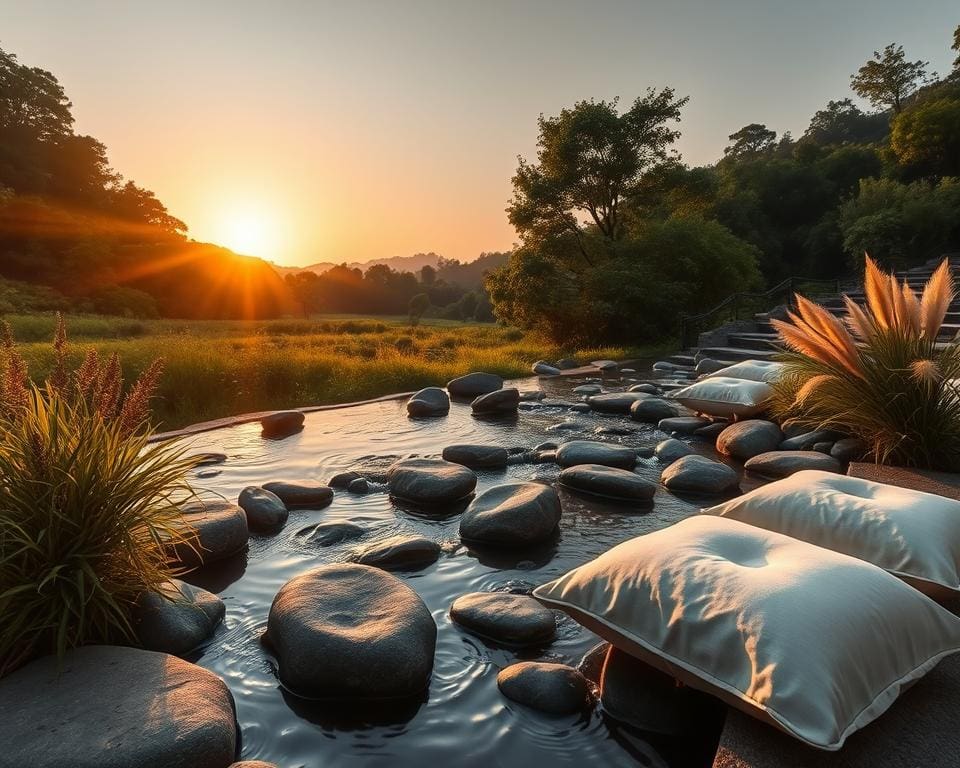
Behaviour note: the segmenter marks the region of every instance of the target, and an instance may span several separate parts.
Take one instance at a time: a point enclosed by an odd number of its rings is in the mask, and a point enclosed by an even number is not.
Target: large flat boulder
[[[627,414],[635,402],[651,398],[650,394],[643,392],[618,392],[592,395],[587,397],[586,401],[592,410],[602,413]]]
[[[450,619],[467,631],[503,644],[517,647],[543,645],[552,641],[556,633],[556,620],[553,612],[528,595],[477,592],[464,595],[454,601],[450,609]]]
[[[442,453],[443,460],[473,468],[501,468],[507,465],[509,455],[507,449],[500,446],[465,444],[446,446]]]
[[[269,613],[266,640],[278,658],[280,680],[290,692],[310,698],[332,700],[380,700],[412,697],[423,691],[429,683],[433,666],[437,629],[431,614],[416,592],[395,576],[375,567],[348,563],[322,566],[291,579],[276,594]]]
[[[594,464],[586,464],[566,468],[560,473],[559,481],[562,486],[579,491],[617,499],[644,502],[651,500],[656,492],[656,485],[631,471]]]
[[[232,697],[225,683],[213,673],[176,657],[162,653],[117,646],[85,646],[67,653],[59,670],[55,656],[41,658],[0,680],[0,767],[9,768],[226,768],[234,761],[237,747],[237,725]]]

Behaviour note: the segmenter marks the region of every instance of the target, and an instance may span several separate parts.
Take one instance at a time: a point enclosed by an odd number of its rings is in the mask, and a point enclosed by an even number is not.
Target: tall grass
[[[866,308],[845,297],[847,315],[842,321],[823,308],[798,296],[798,314],[790,314],[790,321],[773,321],[787,348],[785,376],[775,387],[772,409],[776,415],[812,428],[834,428],[863,439],[876,462],[946,470],[960,470],[960,348],[954,343],[938,343],[945,314],[955,294],[949,263],[944,260],[920,296],[890,275],[883,274],[868,256],[866,264]]]
[[[132,641],[131,609],[143,591],[158,591],[173,573],[167,563],[168,546],[184,542],[189,533],[175,499],[190,494],[184,478],[197,459],[185,457],[175,443],[149,445],[148,401],[160,368],[154,363],[124,397],[119,367],[114,357],[102,362],[91,353],[73,374],[67,366],[66,340],[60,325],[52,352],[54,361],[43,389],[26,383],[26,368],[7,338],[0,359],[0,677],[41,653],[63,654],[68,648],[86,643]]]
[[[638,356],[645,351],[620,348],[561,349],[538,336],[492,325],[423,325],[413,328],[409,324],[380,319],[326,319],[318,320],[282,320],[262,323],[147,321],[145,334],[132,338],[84,338],[72,348],[71,361],[75,365],[90,348],[104,355],[120,354],[125,378],[136,378],[155,358],[164,358],[165,369],[154,405],[155,415],[165,429],[236,414],[289,407],[341,403],[436,385],[472,370],[483,370],[509,377],[528,375],[532,361],[574,355],[584,360]],[[54,363],[49,345],[28,343],[21,347],[36,377],[43,377]]]

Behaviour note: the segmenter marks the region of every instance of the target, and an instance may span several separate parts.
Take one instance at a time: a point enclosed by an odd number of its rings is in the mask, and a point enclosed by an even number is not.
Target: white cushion
[[[762,410],[765,402],[772,393],[772,388],[768,383],[721,377],[706,378],[673,393],[673,398],[692,410],[715,416],[727,416],[746,417],[755,415]]]
[[[960,591],[960,502],[941,496],[822,471],[805,470],[709,509],[703,513],[725,517],[777,532],[870,562],[894,574],[926,593],[939,596],[946,589]]]
[[[560,609],[611,643],[691,686],[706,691],[813,746],[828,750],[840,749],[847,737],[885,712],[904,689],[927,673],[944,657],[960,651],[960,618],[875,565],[779,534],[715,516],[697,515],[657,532],[625,542],[592,561],[535,590],[533,595],[549,607]]]
[[[783,374],[785,364],[774,361],[754,360],[752,359],[734,364],[707,375],[703,378],[722,377],[770,383],[778,381]]]

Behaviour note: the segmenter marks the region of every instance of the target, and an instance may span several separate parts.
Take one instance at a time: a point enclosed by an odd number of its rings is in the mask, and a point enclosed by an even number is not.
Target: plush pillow
[[[716,416],[727,416],[746,417],[755,415],[762,410],[765,402],[773,392],[771,386],[766,383],[723,377],[706,378],[673,393],[673,397],[687,407],[698,412]]]
[[[705,378],[722,377],[770,383],[778,381],[783,374],[784,364],[780,362],[750,359],[721,369],[704,377]]]
[[[588,563],[535,590],[533,595],[550,608],[558,608],[615,645],[691,686],[701,689],[817,748],[837,751],[850,735],[883,714],[902,691],[933,668],[943,658],[960,650],[960,619],[899,579],[864,561],[742,523],[713,516],[697,515],[654,533],[629,540]]]
[[[960,591],[960,502],[941,496],[817,470],[799,471],[788,478],[760,487],[745,495],[705,510],[705,514],[721,516],[777,532],[870,562],[896,575],[927,594],[938,597],[946,590]]]

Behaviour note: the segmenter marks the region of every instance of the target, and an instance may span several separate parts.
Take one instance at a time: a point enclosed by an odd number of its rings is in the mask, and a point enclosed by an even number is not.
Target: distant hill
[[[365,270],[374,265],[385,265],[399,272],[409,272],[418,273],[426,264],[435,268],[442,257],[434,253],[420,253],[409,256],[399,256],[369,260],[361,262],[357,261],[345,263],[348,268]],[[320,275],[343,262],[318,262],[304,267],[288,267],[277,265],[273,265],[277,272],[283,276],[305,272],[311,272]]]

